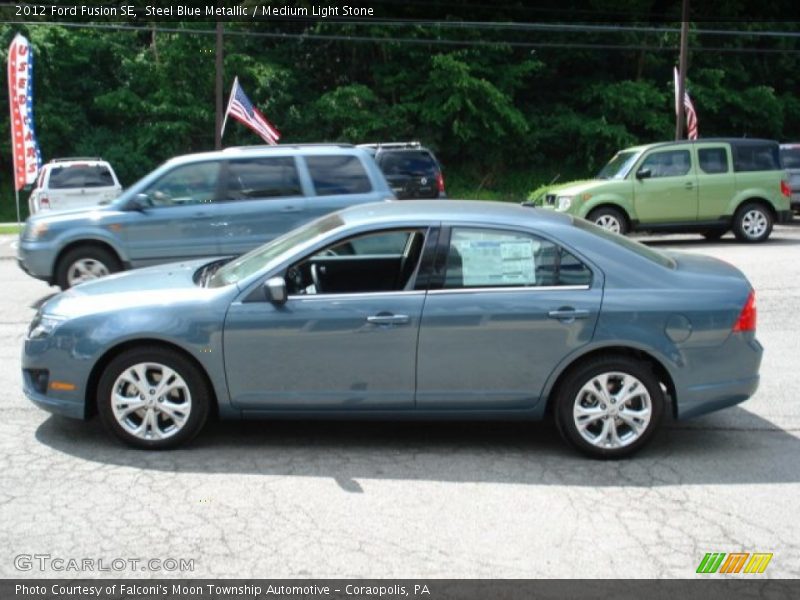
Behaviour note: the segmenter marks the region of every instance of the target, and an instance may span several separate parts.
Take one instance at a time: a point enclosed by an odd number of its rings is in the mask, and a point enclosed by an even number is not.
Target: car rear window
[[[574,218],[573,223],[576,227],[590,232],[598,236],[614,243],[650,261],[670,269],[676,269],[676,262],[668,256],[650,247],[626,237],[609,231],[590,222],[581,218]]]
[[[777,143],[752,143],[743,143],[732,144],[734,166],[734,170],[738,172],[780,170],[779,148]]]
[[[797,146],[780,148],[780,155],[782,167],[786,169],[800,169],[800,145]]]
[[[435,176],[438,169],[436,162],[429,152],[416,150],[417,151],[388,151],[380,154],[379,164],[385,175],[405,175],[428,176]]]
[[[334,156],[306,156],[306,161],[317,195],[321,196],[330,195],[353,194],[366,193],[372,190],[371,182],[359,158],[352,155],[338,155]]]
[[[92,187],[106,187],[115,185],[114,179],[108,167],[100,165],[73,165],[69,166],[55,166],[51,168],[49,183],[49,189],[58,189]]]

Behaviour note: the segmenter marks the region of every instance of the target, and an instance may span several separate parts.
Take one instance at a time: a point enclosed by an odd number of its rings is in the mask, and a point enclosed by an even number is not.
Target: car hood
[[[555,186],[549,187],[545,193],[548,194],[554,194],[562,196],[574,196],[589,191],[596,193],[604,188],[616,185],[623,180],[605,179],[592,179],[588,180],[582,180],[569,182]]]
[[[49,315],[71,317],[130,308],[142,309],[149,306],[160,307],[188,302],[204,302],[225,292],[233,286],[226,288],[205,288],[195,284],[194,275],[199,268],[219,258],[205,259],[168,264],[120,273],[84,283],[55,296],[42,305],[42,312]]]

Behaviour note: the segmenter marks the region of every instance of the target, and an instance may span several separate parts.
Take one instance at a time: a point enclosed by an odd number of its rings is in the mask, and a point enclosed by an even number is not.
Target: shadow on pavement
[[[800,438],[737,406],[736,429],[726,426],[730,419],[715,421],[713,415],[687,426],[679,422],[668,422],[650,446],[630,460],[608,462],[586,459],[565,446],[551,423],[455,423],[232,421],[210,423],[197,439],[186,448],[164,452],[149,452],[127,448],[105,434],[98,419],[83,423],[51,416],[36,429],[36,440],[58,451],[87,461],[150,470],[184,473],[235,473],[256,475],[333,478],[345,492],[362,492],[358,479],[418,480],[452,482],[486,482],[530,485],[607,486],[644,487],[678,485],[793,483],[800,481]]]

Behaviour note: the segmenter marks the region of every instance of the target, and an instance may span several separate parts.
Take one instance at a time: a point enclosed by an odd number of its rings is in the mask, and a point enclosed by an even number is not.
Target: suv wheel
[[[740,241],[755,243],[765,241],[769,236],[771,232],[773,224],[773,220],[771,212],[763,205],[759,203],[747,203],[739,208],[734,216],[733,229],[736,238]]]
[[[59,259],[55,275],[56,284],[63,290],[83,282],[99,278],[121,270],[121,264],[115,255],[107,249],[96,246],[80,246],[67,252]]]
[[[642,447],[652,438],[663,416],[665,400],[660,384],[647,363],[624,357],[612,357],[592,360],[577,366],[557,392],[555,409],[557,426],[563,437],[580,451],[595,458],[608,459],[621,458],[632,454]]]
[[[592,211],[588,216],[588,220],[605,229],[622,235],[626,234],[628,230],[628,223],[626,217],[620,210],[609,207],[603,207]]]

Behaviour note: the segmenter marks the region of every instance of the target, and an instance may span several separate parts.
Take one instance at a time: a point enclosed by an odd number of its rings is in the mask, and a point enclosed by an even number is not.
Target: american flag
[[[695,108],[688,93],[685,89],[683,102],[686,119],[687,129],[687,138],[690,140],[696,140],[698,137],[698,121]],[[675,104],[676,116],[678,113],[679,75],[677,67],[674,70]]]
[[[229,115],[240,122],[253,130],[270,145],[276,145],[281,136],[278,131],[251,102],[244,92],[238,81],[238,76],[234,81],[225,117]],[[223,123],[222,130],[224,132],[225,123]]]

